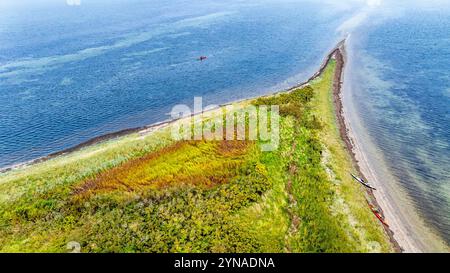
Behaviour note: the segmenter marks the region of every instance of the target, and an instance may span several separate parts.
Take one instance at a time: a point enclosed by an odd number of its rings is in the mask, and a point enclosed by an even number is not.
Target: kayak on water
[[[372,189],[372,190],[376,190],[377,189],[373,187],[361,178],[353,174],[351,174],[352,177],[360,183],[366,187]]]
[[[197,59],[200,61],[206,60],[208,58],[205,56],[201,56]]]

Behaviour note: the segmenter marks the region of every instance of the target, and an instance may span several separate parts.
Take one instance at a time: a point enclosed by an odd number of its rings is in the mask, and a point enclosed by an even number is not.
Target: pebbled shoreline
[[[354,165],[359,175],[367,181],[369,181],[362,171],[358,160],[357,159],[355,151],[356,148],[353,142],[350,132],[348,128],[343,109],[344,109],[341,96],[346,59],[345,42],[341,42],[334,51],[333,56],[336,61],[336,70],[333,82],[333,101],[335,108],[335,114],[341,138],[345,145],[347,151],[350,155]],[[373,190],[369,189],[366,189],[366,197],[367,203],[377,208],[380,213],[384,217],[383,209],[380,205],[375,196]],[[397,241],[391,228],[383,225],[384,230],[389,236],[391,244],[396,252],[403,252],[404,250]]]
[[[345,40],[343,40],[325,57],[318,71],[305,81],[287,89],[271,93],[265,96],[271,96],[280,93],[289,92],[295,89],[303,87],[322,75],[331,59],[336,61],[336,69],[333,82],[333,101],[335,108],[335,113],[338,126],[342,140],[345,144],[347,151],[351,156],[353,164],[361,176],[366,178],[359,164],[355,151],[356,147],[353,143],[351,135],[348,129],[343,109],[341,94],[346,60],[345,47]],[[39,158],[26,162],[0,169],[0,174],[11,170],[18,169],[42,162],[80,150],[87,147],[107,141],[137,133],[141,135],[145,135],[151,132],[170,125],[178,120],[168,120],[141,127],[127,129],[103,135],[96,137],[70,148]],[[403,252],[402,248],[395,238],[394,233],[390,228],[383,226],[390,240],[393,247],[396,252]],[[383,213],[380,206],[371,190],[366,190],[366,198],[369,204],[376,206]],[[253,99],[258,97],[249,98],[220,105],[217,107],[222,107],[233,103],[237,103]]]

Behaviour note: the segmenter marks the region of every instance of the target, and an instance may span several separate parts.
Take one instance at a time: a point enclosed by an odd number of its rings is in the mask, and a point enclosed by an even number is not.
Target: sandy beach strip
[[[340,75],[336,75],[334,90],[334,100],[341,137],[345,143],[347,149],[350,154],[361,177],[362,177],[378,190],[374,191],[367,189],[367,194],[375,203],[382,213],[389,226],[384,228],[389,235],[393,244],[397,251],[409,253],[434,252],[447,252],[448,249],[444,242],[426,226],[421,218],[416,214],[410,205],[407,209],[406,199],[403,192],[394,182],[392,177],[383,177],[371,161],[365,148],[363,139],[358,137],[355,127],[349,122],[351,113],[342,102],[342,85],[344,81],[347,56],[345,49],[345,45],[342,45],[336,58],[342,69]]]
[[[429,251],[425,245],[411,235],[413,232],[411,225],[406,225],[408,219],[399,212],[397,203],[389,192],[389,190],[379,179],[360,145],[355,139],[351,125],[345,117],[346,113],[345,108],[342,102],[342,85],[343,83],[346,59],[345,46],[345,40],[343,40],[326,56],[317,72],[307,80],[296,85],[288,89],[279,91],[266,95],[271,96],[275,94],[287,92],[300,88],[306,85],[311,81],[322,75],[322,73],[331,59],[335,59],[337,67],[333,85],[334,102],[335,106],[337,120],[341,135],[346,147],[352,158],[354,164],[361,176],[378,189],[375,191],[367,190],[367,194],[373,203],[379,207],[390,227],[384,226],[386,232],[390,237],[392,243],[396,251],[411,252],[420,252]],[[143,136],[162,128],[169,126],[178,120],[168,120],[137,128],[127,129],[93,138],[74,147],[42,157],[37,159],[0,169],[0,172],[5,172],[13,169],[17,169],[58,157],[84,148],[93,145],[120,137],[135,133],[138,133]],[[214,111],[224,106],[242,102],[257,98],[258,97],[252,97],[219,105],[218,107],[209,111]]]

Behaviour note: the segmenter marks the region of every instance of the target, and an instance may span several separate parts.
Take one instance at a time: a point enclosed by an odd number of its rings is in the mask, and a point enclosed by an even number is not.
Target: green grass
[[[335,118],[332,91],[332,82],[336,63],[332,61],[322,75],[311,83],[311,88],[304,90],[307,95],[288,94],[257,99],[255,104],[282,104],[280,114],[284,115],[281,125],[281,147],[277,152],[264,154],[262,160],[268,169],[273,186],[263,197],[262,201],[244,210],[240,215],[243,224],[249,232],[254,232],[262,243],[262,251],[269,252],[388,252],[393,250],[386,234],[369,209],[364,198],[364,189],[350,179],[349,172],[354,171],[351,159],[340,137]],[[290,180],[291,184],[290,194],[287,185]],[[312,96],[310,90],[314,90]]]
[[[80,242],[82,252],[350,252],[391,251],[388,238],[366,205],[362,189],[347,176],[353,169],[352,162],[339,136],[334,115],[331,90],[335,64],[332,60],[322,75],[309,86],[287,93],[265,97],[243,103],[280,105],[280,148],[272,152],[261,152],[258,143],[237,141],[172,141],[168,127],[144,136],[134,134],[89,147],[67,155],[0,175],[0,252],[65,252],[67,243],[73,241]]]
[[[367,207],[367,203],[364,195],[365,189],[360,185],[354,182],[349,174],[356,173],[350,156],[345,147],[345,143],[341,140],[336,118],[332,90],[330,83],[333,79],[333,74],[327,71],[320,80],[313,82],[312,85],[317,92],[311,104],[314,114],[320,117],[324,128],[320,132],[320,140],[325,150],[326,154],[329,154],[326,164],[333,174],[336,186],[336,200],[335,205],[345,219],[348,225],[347,229],[351,231],[361,246],[360,250],[366,252],[386,252],[393,251],[392,247],[388,241],[382,227],[378,221]],[[332,62],[329,66],[329,70],[334,70],[335,62]]]
[[[12,207],[2,207],[2,218],[4,226],[2,230],[2,243],[3,251],[64,251],[68,241],[78,241],[82,246],[83,251],[130,252],[194,252],[229,251],[234,252],[253,251],[258,243],[244,243],[253,241],[249,234],[244,234],[228,219],[240,208],[258,200],[262,192],[266,191],[269,186],[265,167],[258,162],[258,151],[242,153],[242,142],[233,147],[228,146],[222,147],[221,143],[201,141],[183,144],[173,149],[156,151],[159,155],[145,158],[145,164],[136,164],[131,160],[118,167],[103,172],[97,176],[100,180],[84,180],[66,188],[55,188],[36,198],[12,202]],[[104,180],[111,176],[102,176],[114,170],[119,170],[119,177],[125,173],[131,175],[151,170],[153,180],[166,179],[169,172],[175,175],[174,185],[159,185],[148,188],[138,181],[145,181],[127,176],[123,183],[137,182],[124,188],[115,186],[115,181],[108,185]],[[195,172],[203,172],[204,177],[213,179],[207,175],[227,174],[226,183],[214,187],[208,183],[192,184],[175,178],[184,176],[179,167],[186,168],[190,163],[194,164]],[[99,182],[101,187],[81,193],[76,190],[89,181]],[[255,149],[255,145],[247,145],[246,149]],[[184,157],[191,155],[187,165]],[[127,163],[133,163],[131,169]],[[194,177],[191,182],[197,182]],[[164,157],[171,154],[170,158]],[[229,162],[232,157],[234,162]]]

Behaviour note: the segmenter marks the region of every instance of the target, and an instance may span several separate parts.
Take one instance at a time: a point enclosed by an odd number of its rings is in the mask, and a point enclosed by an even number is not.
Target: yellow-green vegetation
[[[269,171],[271,180],[273,184],[272,189],[265,194],[262,201],[240,212],[240,217],[251,221],[242,220],[242,225],[250,232],[254,233],[262,243],[262,251],[269,252],[386,252],[393,250],[381,226],[368,208],[364,196],[364,189],[352,180],[348,173],[354,171],[351,158],[340,138],[334,110],[332,86],[336,63],[332,59],[322,75],[301,90],[295,90],[291,93],[256,99],[256,104],[277,104],[281,106],[280,112],[282,116],[281,129],[281,146],[277,152],[263,154],[262,159]]]
[[[168,127],[146,135],[134,134],[88,147],[76,152],[0,175],[0,251],[25,251],[66,252],[67,243],[73,241],[80,243],[82,252],[349,252],[390,251],[388,238],[366,205],[362,189],[347,177],[353,166],[340,138],[335,121],[331,90],[335,62],[331,60],[322,75],[308,86],[285,93],[244,102],[256,105],[280,105],[280,145],[278,151],[262,152],[257,142],[243,141],[172,141]]]
[[[352,236],[359,241],[361,246],[360,250],[366,252],[387,252],[394,251],[379,223],[373,215],[371,211],[367,209],[367,202],[363,193],[365,189],[351,178],[350,173],[357,173],[352,162],[350,155],[346,149],[345,145],[341,139],[335,113],[332,90],[329,83],[333,80],[333,73],[329,72],[334,69],[336,64],[332,61],[329,65],[328,71],[318,80],[311,83],[316,91],[316,94],[311,103],[312,111],[316,116],[320,116],[323,127],[319,134],[321,142],[323,146],[323,163],[329,174],[331,182],[335,185],[335,189],[336,195],[333,206],[336,211],[342,214],[345,219],[344,223],[349,225],[348,230],[352,231]]]
[[[237,175],[240,169],[245,162],[248,156],[247,152],[253,143],[246,141],[179,141],[169,146],[136,159],[132,159],[118,167],[104,172],[93,179],[83,182],[73,191],[81,195],[118,190],[125,191],[141,191],[186,185],[209,186],[225,183]]]

